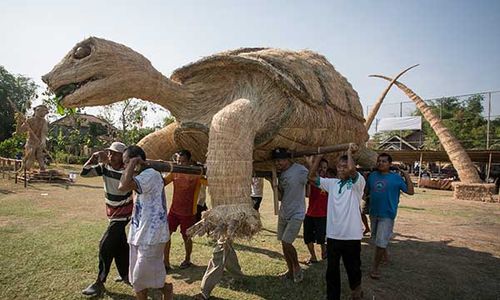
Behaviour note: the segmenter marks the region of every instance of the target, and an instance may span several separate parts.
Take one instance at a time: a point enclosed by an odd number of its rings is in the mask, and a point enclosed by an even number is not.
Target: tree
[[[15,130],[15,116],[16,110],[24,114],[31,105],[31,101],[37,97],[37,86],[33,80],[27,77],[20,75],[15,75],[10,73],[2,66],[0,66],[0,142],[11,137]]]
[[[77,113],[81,113],[82,109],[80,108],[69,108],[63,107],[60,103],[60,98],[56,96],[50,91],[48,89],[42,93],[43,99],[42,101],[44,105],[45,105],[49,108],[49,112],[51,113],[55,113],[59,115],[64,116],[71,115]]]
[[[145,115],[148,110],[148,106],[145,102],[132,98],[124,101],[112,104],[105,107],[99,116],[113,124],[114,114],[118,114],[118,122],[120,125],[120,131],[119,136],[122,142],[126,144],[133,144],[137,143],[139,139],[146,135],[148,133],[153,131],[150,130],[146,133],[141,129]]]
[[[466,101],[461,102],[457,97],[448,97],[429,102],[428,105],[434,114],[440,118],[445,127],[449,129],[456,138],[458,139],[465,149],[470,149],[485,148],[486,144],[486,127],[487,121],[483,116],[482,95],[474,95],[469,97]],[[435,132],[427,121],[424,121],[422,128],[425,135],[424,149],[435,150],[441,149],[441,144]],[[418,108],[413,115],[422,115]]]
[[[163,120],[163,127],[165,127],[176,121],[175,117],[171,115],[167,115]]]

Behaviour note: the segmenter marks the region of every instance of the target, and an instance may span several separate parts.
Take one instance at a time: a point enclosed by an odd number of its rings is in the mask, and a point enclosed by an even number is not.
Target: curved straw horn
[[[457,171],[461,181],[464,183],[480,183],[482,182],[469,156],[460,143],[451,132],[442,122],[439,117],[432,110],[420,97],[405,85],[388,77],[380,75],[372,75],[372,77],[381,78],[392,82],[410,98],[416,105],[419,110],[430,125],[438,137],[442,145],[449,157],[451,162]]]
[[[370,111],[366,119],[365,123],[365,127],[368,131],[383,101],[393,84],[404,74],[408,71],[415,67],[419,66],[419,64],[415,64],[399,73],[389,84],[385,90],[384,90],[375,103],[373,108]],[[371,75],[368,77],[373,77],[376,75]]]

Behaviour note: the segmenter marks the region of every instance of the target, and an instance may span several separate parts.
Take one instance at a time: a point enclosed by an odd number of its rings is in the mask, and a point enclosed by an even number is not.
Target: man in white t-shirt
[[[360,256],[361,248],[361,240],[363,236],[363,228],[361,217],[360,205],[365,185],[365,180],[356,170],[355,164],[352,158],[352,153],[358,149],[357,145],[351,143],[346,155],[339,158],[337,165],[337,172],[338,178],[324,178],[318,177],[316,172],[322,156],[316,156],[309,172],[309,180],[318,187],[328,192],[327,221],[326,238],[327,236],[327,254],[328,262],[326,275],[327,289],[327,299],[340,299],[341,293],[340,258],[342,258],[348,277],[349,283],[352,293],[352,299],[362,299],[361,278],[361,260]]]
[[[173,299],[173,285],[165,282],[166,273],[163,264],[163,254],[166,243],[170,238],[167,222],[166,200],[163,179],[159,172],[147,166],[145,153],[139,146],[130,146],[123,152],[123,161],[125,168],[118,189],[122,191],[134,191],[134,206],[128,238],[130,246],[130,256],[129,279],[139,300],[146,300],[148,295],[148,289],[161,289],[165,299]],[[133,174],[137,166],[140,166],[139,174]]]

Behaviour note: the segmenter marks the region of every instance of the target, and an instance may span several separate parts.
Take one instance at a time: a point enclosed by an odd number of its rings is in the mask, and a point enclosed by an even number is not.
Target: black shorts
[[[323,244],[325,243],[326,227],[326,217],[312,217],[306,215],[303,224],[303,230],[304,242],[307,244],[312,243]]]

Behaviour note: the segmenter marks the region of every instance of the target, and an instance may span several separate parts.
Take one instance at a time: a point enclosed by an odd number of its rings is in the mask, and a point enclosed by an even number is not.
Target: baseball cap
[[[126,145],[120,142],[114,142],[110,145],[111,146],[105,149],[108,150],[109,150],[120,153],[123,153],[127,147]]]
[[[284,159],[291,158],[291,155],[287,148],[275,148],[277,149],[273,149],[271,155],[273,159]]]

